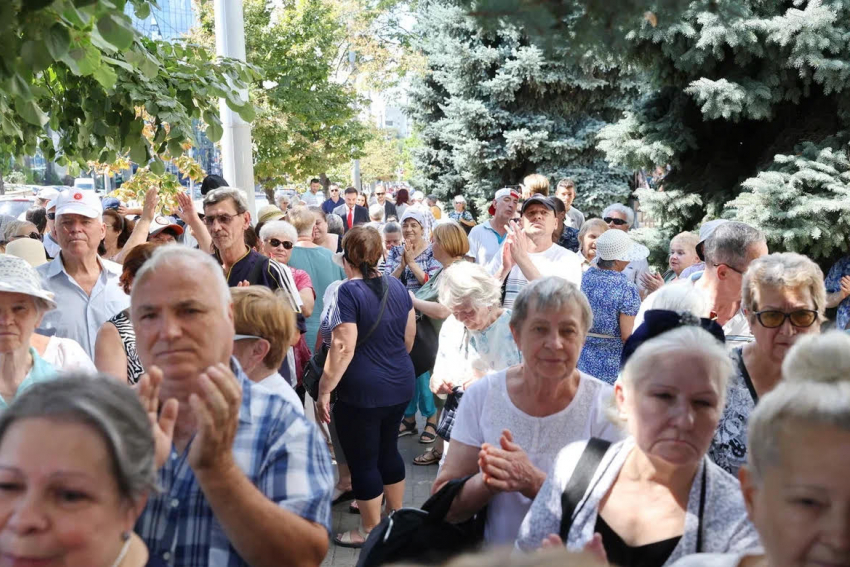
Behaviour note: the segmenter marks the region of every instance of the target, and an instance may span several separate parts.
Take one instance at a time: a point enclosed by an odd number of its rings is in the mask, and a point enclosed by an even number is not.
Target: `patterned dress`
[[[712,460],[719,466],[733,475],[737,476],[738,469],[747,462],[747,438],[748,420],[758,401],[758,397],[742,358],[742,347],[738,347],[729,352],[733,362],[735,373],[729,380],[726,404],[708,453]]]
[[[832,266],[825,280],[825,285],[827,293],[832,293],[840,291],[840,281],[843,276],[850,275],[850,255],[840,259]],[[840,302],[837,310],[836,323],[836,329],[841,330],[846,330],[850,321],[850,296]]]
[[[465,210],[461,212],[453,211],[449,212],[448,216],[450,219],[460,223],[461,220],[464,220],[468,222],[475,222],[470,212]]]
[[[610,384],[615,382],[618,375],[623,344],[619,320],[620,314],[636,316],[640,307],[640,298],[636,286],[628,281],[622,273],[611,270],[602,270],[592,266],[584,275],[581,284],[581,290],[587,297],[593,312],[593,325],[589,332],[598,336],[588,336],[578,363],[578,369]]]
[[[437,271],[441,269],[442,265],[433,257],[432,247],[429,245],[426,249],[415,258],[415,262],[423,271],[429,279],[435,275]],[[404,250],[404,246],[396,246],[389,251],[384,268],[384,274],[391,275],[403,261]],[[409,266],[405,266],[399,279],[405,284],[408,290],[415,293],[422,286],[413,273]]]
[[[129,318],[127,310],[123,310],[107,321],[116,327],[122,342],[127,359],[127,374],[128,384],[132,385],[137,383],[144,372],[144,370],[137,353],[136,346],[136,337],[132,323]]]

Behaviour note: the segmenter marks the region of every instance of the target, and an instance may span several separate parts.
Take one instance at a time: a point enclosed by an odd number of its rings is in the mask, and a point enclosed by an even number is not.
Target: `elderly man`
[[[152,556],[170,566],[237,566],[320,565],[327,551],[334,480],[326,444],[317,430],[284,398],[252,383],[233,356],[234,322],[230,291],[218,265],[208,254],[176,245],[161,246],[138,272],[132,290],[131,314],[139,357],[149,374],[142,378],[138,394],[152,413],[163,402],[163,413],[173,424],[172,444],[167,441],[170,427],[158,428],[160,458],[165,461],[158,474],[162,493],[152,496],[136,525],[136,533],[145,541]]]
[[[52,233],[60,248],[58,255],[50,262],[39,266],[38,270],[46,285],[54,294],[59,308],[46,313],[38,333],[73,339],[80,344],[91,358],[94,354],[94,346],[98,331],[102,324],[128,306],[129,302],[118,281],[122,269],[120,265],[100,258],[97,253],[98,246],[105,235],[101,204],[95,192],[72,189],[60,193],[55,202],[55,221]]]
[[[335,208],[342,205],[343,203],[340,193],[340,188],[337,183],[330,184],[328,189],[329,195],[328,199],[324,201],[321,205],[322,210],[327,214],[332,214]]]
[[[580,287],[582,275],[581,260],[578,255],[553,243],[552,236],[556,226],[555,206],[550,198],[539,194],[534,194],[524,202],[521,211],[521,228],[515,224],[508,229],[508,235],[499,252],[487,266],[488,271],[505,284],[503,288],[503,307],[511,308],[516,297],[529,282],[545,276],[559,276]]]
[[[692,285],[703,293],[709,313],[705,314],[723,327],[727,346],[733,348],[754,340],[748,322],[740,308],[743,275],[753,260],[768,254],[768,248],[763,234],[758,230],[744,223],[738,222],[727,222],[718,226],[704,245],[705,270],[694,274],[680,284],[676,283],[669,285]],[[634,327],[637,328],[642,322],[646,311],[652,309],[658,292],[654,292],[645,299],[635,320]]]
[[[562,201],[566,209],[565,226],[580,230],[585,220],[585,215],[580,211],[572,206],[574,200],[576,196],[576,188],[574,180],[570,178],[564,178],[559,181],[556,190],[555,196]]]
[[[479,225],[473,227],[468,236],[469,242],[469,249],[468,256],[478,264],[486,266],[498,253],[507,235],[507,227],[513,218],[516,212],[520,195],[515,189],[503,188],[497,191],[488,211],[493,218]]]

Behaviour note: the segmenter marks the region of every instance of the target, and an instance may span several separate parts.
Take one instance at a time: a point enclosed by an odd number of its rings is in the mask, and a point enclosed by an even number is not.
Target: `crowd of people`
[[[204,181],[202,207],[180,194],[178,211],[162,211],[155,190],[148,191],[139,210],[85,190],[45,191],[24,219],[3,219],[0,291],[0,555],[11,564],[93,566],[320,565],[332,544],[359,549],[394,511],[423,503],[405,501],[406,464],[399,451],[398,438],[415,435],[424,450],[410,464],[436,468],[433,495],[458,486],[444,521],[466,526],[478,518],[480,545],[513,547],[513,553],[459,559],[452,565],[583,565],[660,566],[845,565],[850,559],[850,486],[841,480],[850,450],[850,336],[843,332],[850,322],[850,259],[840,260],[825,277],[816,263],[796,253],[771,253],[759,228],[718,218],[672,238],[667,272],[648,265],[649,250],[632,238],[635,211],[613,202],[596,219],[574,208],[578,183],[560,179],[550,196],[549,178],[537,174],[495,192],[485,219],[477,223],[461,194],[444,210],[434,195],[380,185],[370,194],[313,179],[304,194],[281,192],[253,218],[243,193],[215,175]],[[355,530],[333,533],[330,510],[340,504],[361,518]],[[836,330],[827,331],[826,309],[837,308]]]

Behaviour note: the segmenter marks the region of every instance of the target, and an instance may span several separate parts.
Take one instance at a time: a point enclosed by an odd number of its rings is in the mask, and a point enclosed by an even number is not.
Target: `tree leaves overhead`
[[[52,1],[14,0],[0,3],[0,121],[0,148],[13,155],[28,156],[41,149],[47,158],[80,163],[112,161],[119,155],[128,155],[143,166],[152,154],[142,135],[144,121],[140,109],[147,109],[155,137],[173,152],[191,138],[192,120],[210,119],[213,131],[222,129],[216,113],[219,97],[231,99],[233,108],[246,120],[252,120],[255,109],[237,93],[260,78],[255,68],[233,60],[216,58],[201,46],[188,43],[171,44],[141,37],[132,27],[124,7],[130,3],[138,16],[150,11],[149,0],[56,0]],[[55,148],[47,127],[59,135]]]

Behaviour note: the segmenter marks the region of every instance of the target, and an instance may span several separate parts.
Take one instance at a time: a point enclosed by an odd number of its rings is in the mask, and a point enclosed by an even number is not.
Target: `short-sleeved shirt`
[[[583,274],[581,260],[577,254],[553,244],[546,251],[528,254],[532,262],[540,273],[541,277],[558,276],[580,287]],[[503,306],[507,308],[511,308],[516,297],[529,282],[519,266],[515,264],[508,274],[505,286],[505,296]],[[497,253],[490,263],[487,268],[491,274],[496,275],[502,270],[502,253]]]
[[[840,282],[841,278],[850,274],[850,256],[846,256],[837,261],[831,268],[825,280],[825,285],[827,293],[834,293],[840,291]],[[836,320],[836,328],[840,330],[846,330],[850,321],[850,296],[841,301],[838,306]]]
[[[580,211],[574,207],[572,207],[566,212],[565,223],[573,228],[579,230],[585,221],[585,215]]]
[[[398,279],[391,277],[383,277],[389,288],[385,310],[378,326],[365,343],[358,346],[337,388],[339,399],[349,405],[363,408],[386,407],[408,402],[412,398],[415,379],[413,365],[406,348],[404,338],[409,313],[413,306],[408,291]],[[328,314],[328,328],[331,332],[341,323],[353,323],[357,325],[358,341],[372,328],[378,318],[382,298],[361,278],[344,282],[338,289],[336,305]]]
[[[305,205],[309,206],[314,205],[318,206],[322,204],[325,200],[324,195],[322,191],[317,191],[315,194],[308,190],[298,197],[303,201]]]
[[[251,382],[244,373],[236,360],[231,358],[231,366],[242,388],[242,397],[237,428],[232,450],[235,463],[253,485],[272,503],[330,531],[331,525],[331,503],[334,484],[334,475],[327,446],[319,430],[283,398]],[[173,446],[170,456],[158,473],[158,483],[163,491],[151,495],[143,512],[136,523],[135,530],[148,547],[152,559],[159,560],[170,566],[189,567],[225,566],[244,567],[248,565],[231,543],[203,493],[188,460],[191,442],[181,455]]]
[[[335,208],[345,203],[342,199],[338,199],[335,203],[332,199],[327,199],[322,203],[321,207],[325,214],[332,214]]]
[[[460,401],[451,435],[452,443],[459,442],[472,447],[479,447],[486,442],[498,447],[503,430],[508,429],[512,432],[514,440],[525,451],[533,465],[548,475],[561,448],[572,442],[597,437],[613,441],[621,438],[622,432],[604,415],[612,390],[611,386],[582,373],[574,398],[564,410],[545,417],[532,417],[516,407],[511,400],[506,383],[506,371],[502,370],[488,375],[471,385]],[[490,544],[512,544],[516,538],[522,521],[533,501],[517,492],[496,494],[488,505],[484,540]]]
[[[734,374],[730,377],[727,389],[726,404],[708,453],[712,460],[719,466],[736,477],[740,467],[746,464],[747,458],[747,439],[748,421],[758,401],[758,397],[743,360],[742,347],[737,347],[729,353],[734,366]]]
[[[462,220],[469,222],[475,222],[470,212],[466,210],[459,212],[453,210],[448,213],[449,219],[459,222]]]
[[[469,251],[467,255],[473,258],[477,264],[485,266],[489,264],[494,257],[499,253],[502,244],[505,240],[507,233],[500,235],[492,226],[489,220],[472,228],[468,236],[469,244]]]
[[[443,266],[433,257],[432,245],[428,245],[415,259],[416,264],[420,267],[429,279],[435,275]],[[399,266],[403,262],[404,246],[395,246],[389,252],[384,267],[384,274],[391,275]],[[409,266],[405,266],[399,279],[404,283],[408,290],[414,293],[420,289],[422,285],[413,273]]]
[[[243,281],[247,281],[252,285],[259,285],[267,287],[273,291],[280,289],[285,290],[292,303],[291,307],[296,312],[300,313],[300,308],[303,303],[300,297],[292,275],[288,267],[260,254],[253,249],[249,249],[247,253],[231,267],[230,271],[226,274],[228,285],[233,288]],[[263,268],[255,270],[256,263],[262,263]]]
[[[620,314],[634,316],[639,312],[641,302],[636,286],[626,280],[625,276],[619,272],[592,267],[584,274],[580,288],[589,301],[593,314],[593,324],[589,332],[599,336],[588,336],[578,363],[578,369],[610,384],[614,384],[618,375],[623,344],[619,320]]]
[[[96,373],[97,370],[92,360],[77,342],[71,339],[61,338],[54,336],[49,339],[42,358],[59,371],[64,372],[70,372],[75,371],[85,373]]]
[[[306,318],[306,333],[305,338],[308,348],[313,349],[316,341],[324,305],[324,295],[327,288],[334,282],[345,279],[345,275],[343,269],[333,262],[333,252],[323,247],[305,247],[295,246],[292,251],[289,263],[290,268],[304,270],[310,276],[316,296],[313,310],[310,317]]]
[[[50,262],[39,266],[37,270],[44,280],[47,288],[54,293],[54,300],[60,307],[46,313],[39,328],[41,334],[73,339],[79,343],[89,357],[93,358],[96,339],[100,327],[113,316],[129,307],[129,297],[124,292],[118,281],[122,271],[121,265],[98,258],[101,272],[89,296],[66,271],[61,254]]]

